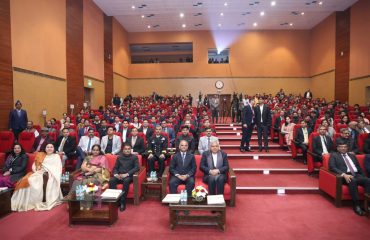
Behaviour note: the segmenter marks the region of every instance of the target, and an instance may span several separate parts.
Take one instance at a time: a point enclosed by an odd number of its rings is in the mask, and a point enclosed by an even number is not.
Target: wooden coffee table
[[[201,202],[197,202],[191,198],[189,198],[187,204],[182,205],[178,203],[176,204],[169,204],[170,228],[173,229],[178,225],[214,225],[219,227],[223,231],[225,230],[226,220],[226,204],[208,205],[206,200]]]
[[[67,202],[69,206],[69,225],[80,223],[87,223],[102,224],[113,225],[118,218],[118,202],[120,198],[114,199],[102,199],[98,196],[90,195],[83,200],[77,199],[75,193],[71,193],[64,198],[63,201]],[[86,205],[91,205],[89,210],[86,209]],[[81,209],[81,205],[85,207],[84,209]]]
[[[9,188],[6,190],[4,190],[0,192],[0,218],[7,215],[7,214],[11,213],[11,194],[12,196],[13,189]]]
[[[160,201],[162,198],[162,181],[163,180],[159,179],[156,181],[149,181],[145,180],[142,184],[142,199],[144,200],[147,198],[158,198]]]

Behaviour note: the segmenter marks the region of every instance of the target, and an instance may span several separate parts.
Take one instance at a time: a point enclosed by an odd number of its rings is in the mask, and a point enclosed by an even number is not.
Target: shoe
[[[366,215],[365,214],[365,212],[359,207],[361,206],[356,206],[354,207],[354,211],[357,215],[362,216]]]
[[[254,151],[249,148],[246,148],[245,151],[249,152],[253,152]]]
[[[126,204],[125,203],[121,203],[120,206],[120,210],[121,212],[125,211],[126,207]]]
[[[269,149],[265,149],[265,152],[269,152]]]
[[[259,152],[262,152],[262,148],[261,149],[260,147]]]
[[[246,150],[242,148],[240,148],[240,152],[245,152]]]

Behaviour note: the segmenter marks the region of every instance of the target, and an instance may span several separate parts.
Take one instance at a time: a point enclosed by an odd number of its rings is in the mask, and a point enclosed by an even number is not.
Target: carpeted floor
[[[289,240],[320,239],[341,240],[354,239],[361,240],[370,239],[370,219],[356,216],[350,207],[337,208],[326,198],[318,194],[285,195],[281,196],[269,194],[238,194],[237,199],[237,208],[227,208],[227,222],[226,231],[222,232],[211,226],[179,226],[173,230],[169,230],[168,207],[154,200],[144,201],[138,206],[129,205],[125,213],[119,213],[119,219],[112,227],[88,225],[82,225],[68,226],[68,215],[65,204],[50,211],[42,212],[33,212],[13,213],[0,220],[1,239],[11,240],[18,239],[63,239],[68,240],[79,239],[153,239],[248,239]]]

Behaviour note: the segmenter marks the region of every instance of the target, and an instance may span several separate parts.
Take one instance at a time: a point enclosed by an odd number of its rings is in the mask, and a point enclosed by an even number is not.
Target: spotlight
[[[186,24],[182,24],[182,28],[186,28]]]
[[[182,18],[184,17],[184,13],[180,13],[179,15],[181,19]]]
[[[271,1],[271,6],[275,6],[276,5],[276,1]]]
[[[259,24],[256,22],[252,24],[254,25],[253,26],[255,27]]]
[[[265,12],[263,10],[261,13],[260,11],[260,16],[264,16],[265,14]]]

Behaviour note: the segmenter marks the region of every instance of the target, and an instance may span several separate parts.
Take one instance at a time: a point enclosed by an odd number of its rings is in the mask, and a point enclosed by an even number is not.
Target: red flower
[[[204,189],[201,189],[201,192],[205,192]]]
[[[199,192],[199,189],[194,190],[197,192]]]

